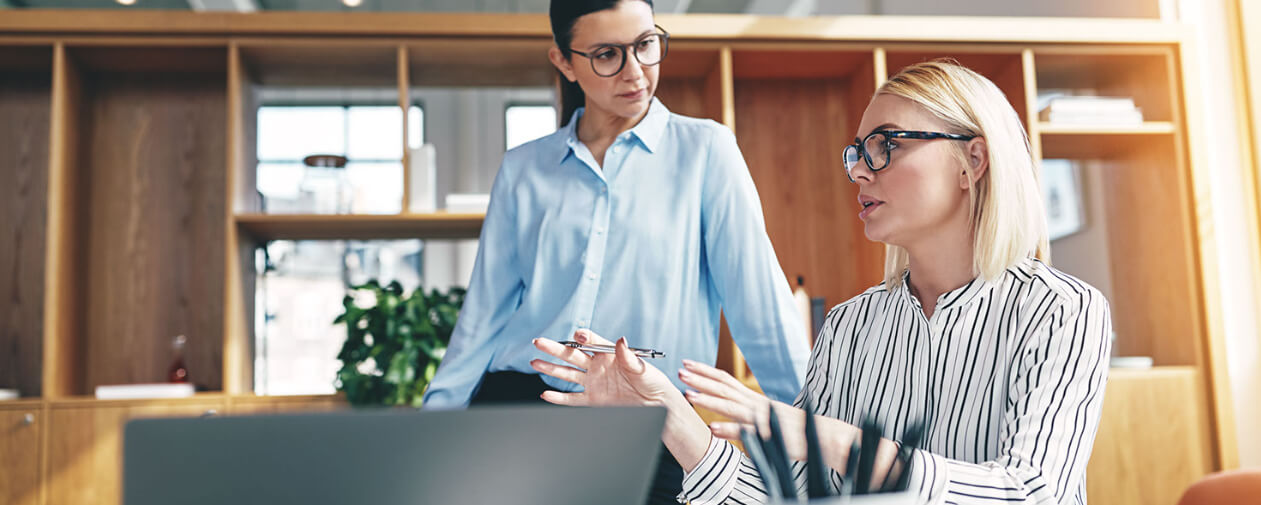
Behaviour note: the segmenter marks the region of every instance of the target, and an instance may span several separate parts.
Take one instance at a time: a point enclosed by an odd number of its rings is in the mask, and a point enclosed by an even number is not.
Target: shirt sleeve
[[[970,463],[950,459],[924,451],[914,451],[909,468],[910,489],[918,492],[925,502],[937,504],[998,503],[1057,504],[1071,503],[1080,491],[1101,413],[1108,368],[1110,321],[1108,304],[1100,292],[1090,289],[1081,294],[1081,299],[1065,303],[1050,312],[1050,321],[1032,346],[1023,353],[1015,381],[1012,385],[1006,410],[1000,458],[982,463]]]
[[[773,399],[790,402],[799,391],[810,351],[807,330],[793,302],[790,289],[767,234],[760,201],[751,176],[733,135],[727,128],[715,124],[709,148],[709,157],[702,199],[702,231],[708,266],[733,338],[745,357],[764,392]]]
[[[711,437],[710,447],[693,471],[685,473],[679,502],[687,501],[694,505],[725,504],[745,504],[764,503],[769,501],[766,486],[749,458],[733,445],[715,437]],[[823,377],[833,369],[829,364],[833,357],[832,348],[836,330],[842,319],[842,311],[834,309],[829,314],[811,356],[806,381],[806,388],[797,397],[793,405],[801,409],[808,399],[816,408],[824,398],[831,396],[831,384]],[[798,496],[803,496],[807,487],[804,462],[794,461],[790,463]],[[828,472],[833,488],[840,488],[842,476],[829,467]]]
[[[493,183],[490,202],[480,235],[478,251],[465,300],[445,355],[436,374],[425,393],[423,407],[427,409],[457,408],[467,406],[493,356],[493,340],[505,326],[520,304],[524,284],[516,266],[516,242],[512,232],[516,227],[513,221],[515,202],[508,160],[504,160]]]

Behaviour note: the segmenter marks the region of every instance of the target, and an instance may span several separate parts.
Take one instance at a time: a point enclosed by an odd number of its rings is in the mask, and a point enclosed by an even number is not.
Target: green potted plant
[[[348,336],[338,356],[342,364],[335,383],[337,390],[343,392],[350,403],[356,406],[420,406],[424,391],[436,372],[451,337],[465,294],[465,289],[451,288],[446,294],[434,289],[427,295],[419,288],[408,295],[397,281],[383,287],[375,279],[362,285],[354,286],[343,300],[344,312],[334,320],[334,324],[345,324]]]

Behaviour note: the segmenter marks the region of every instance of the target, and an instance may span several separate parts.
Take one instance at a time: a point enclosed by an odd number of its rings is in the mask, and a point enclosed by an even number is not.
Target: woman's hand
[[[536,338],[533,343],[537,348],[572,365],[564,366],[541,360],[532,360],[532,367],[541,373],[582,386],[585,390],[580,393],[545,392],[541,398],[553,404],[575,406],[663,406],[668,410],[662,436],[663,442],[685,471],[693,470],[705,454],[710,442],[710,433],[704,422],[664,373],[635,356],[623,338],[617,342],[615,354],[601,353],[589,354],[544,338]],[[574,334],[574,341],[585,344],[609,345],[608,341],[588,330],[580,330]]]
[[[711,433],[716,437],[734,441],[739,441],[741,429],[754,429],[765,438],[770,437],[769,412],[774,409],[783,435],[788,457],[792,460],[805,461],[808,453],[805,435],[805,411],[768,398],[750,389],[725,371],[690,360],[684,360],[684,367],[678,375],[692,389],[685,396],[693,404],[730,418],[732,422],[716,422],[710,424]],[[820,415],[814,415],[824,463],[844,474],[850,447],[860,434],[860,430],[840,420]]]
[[[573,365],[573,367],[556,364],[542,360],[532,360],[531,365],[538,372],[582,386],[584,391],[579,393],[545,392],[541,398],[553,404],[573,406],[657,406],[666,405],[670,395],[679,396],[678,391],[663,372],[645,362],[631,351],[623,338],[616,343],[616,353],[588,353],[568,347],[546,338],[536,338],[533,344],[540,350]],[[611,345],[607,340],[588,330],[580,330],[574,334],[574,341],[584,344]]]

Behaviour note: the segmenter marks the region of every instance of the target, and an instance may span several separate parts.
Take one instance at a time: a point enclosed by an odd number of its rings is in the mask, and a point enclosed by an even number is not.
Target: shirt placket
[[[621,137],[606,153],[604,167],[604,176],[597,180],[597,193],[591,219],[592,226],[589,231],[581,283],[579,289],[578,305],[576,309],[574,325],[576,330],[590,328],[594,315],[596,298],[602,277],[608,242],[608,229],[611,211],[610,198],[610,181],[612,176],[609,168],[619,168],[626,150]]]

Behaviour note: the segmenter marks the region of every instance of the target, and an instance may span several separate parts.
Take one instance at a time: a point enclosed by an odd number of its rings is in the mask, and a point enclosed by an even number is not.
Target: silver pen
[[[616,353],[615,345],[584,344],[573,341],[564,341],[559,343],[564,346],[588,352],[599,353]],[[659,351],[648,349],[631,347],[630,350],[637,356],[643,358],[662,358],[666,355]]]

